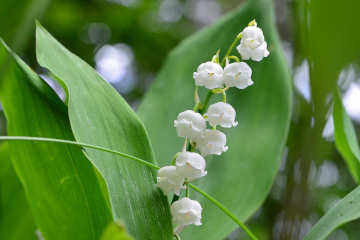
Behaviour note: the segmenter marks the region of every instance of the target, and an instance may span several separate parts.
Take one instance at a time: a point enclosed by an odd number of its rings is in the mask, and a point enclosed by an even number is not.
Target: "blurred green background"
[[[292,73],[294,90],[293,113],[289,137],[277,178],[271,192],[263,206],[247,223],[260,239],[301,239],[325,213],[356,186],[350,175],[345,163],[335,148],[331,100],[331,92],[337,83],[342,91],[344,104],[355,125],[358,138],[360,140],[360,33],[358,25],[360,21],[357,12],[360,8],[359,1],[354,0],[343,2],[337,1],[275,0],[276,20],[285,56]],[[35,24],[34,19],[38,19],[64,46],[94,67],[127,101],[135,109],[159,70],[169,51],[177,45],[181,40],[216,20],[242,3],[242,1],[210,0],[73,0],[22,0],[6,1],[0,0],[0,35],[21,58],[53,87],[63,99],[65,96],[60,85],[53,81],[49,73],[38,65],[35,59]],[[360,239],[359,219],[346,225],[335,231],[328,239]],[[6,121],[0,105],[0,135],[6,135]],[[247,239],[242,231],[236,229],[227,239]]]

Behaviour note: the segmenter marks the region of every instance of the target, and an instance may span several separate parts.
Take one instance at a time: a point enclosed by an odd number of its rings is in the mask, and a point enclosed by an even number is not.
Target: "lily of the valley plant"
[[[165,196],[173,191],[174,195],[170,209],[173,224],[178,224],[173,233],[175,238],[180,239],[179,233],[189,224],[201,225],[202,208],[199,202],[190,198],[190,187],[197,191],[215,204],[239,225],[253,239],[257,239],[233,214],[213,198],[189,182],[207,175],[205,157],[212,154],[221,155],[228,150],[226,143],[227,139],[225,134],[216,127],[230,128],[238,126],[235,109],[226,101],[226,90],[231,87],[235,87],[242,90],[255,83],[251,80],[252,70],[245,62],[241,62],[237,56],[229,56],[230,52],[240,40],[240,44],[237,48],[243,60],[251,59],[255,61],[260,61],[269,54],[262,30],[258,27],[254,19],[235,39],[221,62],[219,58],[219,50],[210,61],[201,64],[193,74],[195,85],[195,107],[191,110],[186,110],[180,113],[174,123],[178,136],[186,139],[181,151],[174,155],[169,166],[159,168],[151,163],[133,156],[113,150],[95,145],[53,138],[11,136],[7,137],[0,137],[0,140],[22,140],[52,142],[74,145],[95,149],[112,153],[141,163],[158,170],[156,186],[161,189]],[[198,86],[203,86],[210,91],[202,102],[198,94]],[[208,106],[211,98],[215,94],[222,94],[224,100]],[[15,54],[2,43],[20,66],[24,65]],[[182,189],[186,191],[185,197],[180,198]],[[40,30],[41,35],[45,35],[46,31]]]
[[[227,151],[226,140],[226,135],[221,131],[216,129],[218,125],[225,128],[235,127],[238,123],[235,121],[236,113],[233,107],[226,102],[226,90],[231,87],[244,89],[254,83],[251,79],[252,71],[250,67],[244,62],[240,62],[239,58],[235,56],[228,56],[235,44],[240,40],[240,44],[237,48],[243,60],[251,59],[255,61],[260,61],[269,54],[262,30],[258,26],[254,19],[237,37],[221,63],[219,60],[219,51],[214,56],[211,61],[201,64],[193,74],[196,86],[195,91],[195,105],[193,110],[187,110],[180,113],[174,123],[179,137],[185,138],[185,142],[181,153],[176,154],[170,166],[166,166],[160,169],[158,173],[156,186],[162,189],[165,196],[172,191],[175,195],[171,207],[172,222],[179,225],[174,231],[174,235],[180,240],[179,233],[183,230],[185,226],[190,224],[201,225],[201,216],[202,208],[199,202],[190,198],[189,187],[190,182],[196,179],[207,175],[205,157],[211,154],[220,155]],[[222,93],[224,101],[213,104],[208,107],[209,100],[214,95],[214,94]],[[201,102],[198,93],[198,86],[203,86],[209,90],[204,102]],[[182,189],[186,189],[186,196],[178,200]],[[213,128],[206,129],[207,123]],[[230,60],[237,61],[230,64]],[[200,153],[195,152],[197,148]],[[223,70],[224,62],[226,65]]]

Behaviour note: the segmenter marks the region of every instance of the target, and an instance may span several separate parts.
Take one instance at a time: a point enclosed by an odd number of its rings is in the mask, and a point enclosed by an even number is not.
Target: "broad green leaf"
[[[37,28],[37,58],[40,65],[50,70],[68,90],[68,105],[70,121],[74,135],[77,141],[107,148],[125,153],[156,164],[148,136],[142,123],[125,101],[97,72],[82,60],[67,50],[38,23]],[[173,239],[170,213],[167,199],[155,185],[156,171],[142,164],[133,162],[116,155],[87,148],[86,152],[88,157],[104,177],[109,190],[109,196],[115,221],[123,220],[130,234],[137,239]]]
[[[177,48],[172,51],[151,89],[142,101],[137,112],[148,130],[153,145],[154,151],[160,166],[170,165],[172,159],[176,153],[180,151],[184,143],[184,139],[177,136],[176,130],[173,124],[179,113],[194,107],[194,93],[195,87],[192,75],[200,64],[210,60],[219,48],[223,56],[235,38],[247,25],[251,20],[256,19],[259,27],[263,29],[270,53],[269,57],[265,58],[260,62],[245,61],[252,67],[254,84],[244,90],[232,88],[227,91],[227,102],[235,108],[237,115],[238,126],[230,129],[221,129],[227,136],[229,150],[220,156],[213,155],[206,157],[208,175],[194,182],[194,184],[215,198],[237,216],[240,220],[245,221],[261,206],[270,189],[277,171],[288,133],[292,96],[290,74],[283,56],[274,21],[272,1],[268,0],[253,0],[247,2],[239,8],[224,17],[218,22],[183,41]],[[181,233],[181,239],[222,239],[235,228],[236,224],[215,206],[198,194],[191,192],[191,197],[200,201],[203,208],[202,223],[201,227],[189,226]],[[199,87],[201,100],[204,100],[206,92],[203,87]],[[213,97],[215,101],[222,101],[220,94]],[[231,54],[239,56],[235,48]]]
[[[99,182],[95,169],[78,147],[53,143],[35,142],[13,142],[9,144],[12,161],[19,177],[24,186],[27,198],[38,227],[45,239],[98,239],[105,228],[111,220],[111,213]],[[45,137],[74,140],[67,115],[41,94],[26,78],[32,75],[25,75],[19,69],[9,56],[5,47],[0,45],[0,66],[1,70],[0,85],[0,97],[8,122],[8,134],[15,136],[26,136]]]
[[[16,64],[18,67],[33,86],[47,98],[60,108],[65,113],[67,113],[67,107],[63,101],[62,103],[62,101],[52,88],[43,80],[24,62],[6,45],[4,41],[0,38],[0,40],[2,44],[7,51],[9,55]]]
[[[17,176],[12,164],[10,156],[8,144],[4,143],[0,145],[0,218],[0,239],[13,240],[22,240],[24,239],[33,240],[37,239],[35,234],[36,228],[35,222],[26,199],[24,189],[20,181]]]
[[[360,186],[351,192],[340,201],[323,216],[316,224],[307,234],[302,240],[320,240],[327,239],[328,236],[339,227],[346,223],[360,218]]]
[[[360,150],[358,141],[356,136],[355,129],[352,122],[347,113],[343,105],[340,92],[338,90],[334,92],[333,96],[334,104],[333,114],[334,124],[334,129],[335,143],[338,150],[346,162],[348,166],[350,172],[355,181],[355,182],[359,183],[360,177]]]
[[[123,223],[122,222],[118,222],[116,223],[110,223],[104,231],[100,239],[101,240],[134,240],[134,238],[130,236],[127,232]]]

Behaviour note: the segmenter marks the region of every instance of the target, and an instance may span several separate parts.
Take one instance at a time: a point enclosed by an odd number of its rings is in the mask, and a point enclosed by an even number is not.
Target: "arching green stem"
[[[231,59],[232,59],[236,61],[238,64],[240,62],[239,58],[236,56],[230,56],[226,58]]]
[[[238,35],[237,36],[227,52],[220,65],[223,67],[224,67],[226,59],[230,54],[235,45],[236,45],[241,38],[242,37],[242,33],[241,33]]]
[[[88,144],[65,140],[60,139],[44,138],[36,137],[4,136],[0,136],[0,141],[13,141],[17,140],[24,141],[38,141],[49,142],[60,143],[79,146],[83,147],[87,147],[99,150],[108,152],[122,156],[136,161],[158,170],[161,169],[157,166],[143,160],[130,155],[119,152],[105,148]],[[227,209],[217,201],[209,195],[200,189],[193,185],[189,183],[189,187],[193,188],[193,189],[201,194],[212,202],[217,206],[223,211],[239,225],[253,240],[257,240],[254,234],[238,219]]]
[[[220,89],[216,89],[212,90],[215,94],[217,94],[221,92],[223,96],[223,102],[226,103],[226,94],[224,89],[218,88]]]
[[[226,94],[224,89],[220,88],[216,89],[209,90],[204,102],[204,104],[200,107],[198,107],[200,115],[204,115],[208,105],[211,98],[214,94],[217,94],[221,92],[223,96],[223,102],[227,103],[226,102]]]
[[[79,146],[83,147],[87,147],[99,150],[108,152],[122,156],[136,161],[144,164],[148,166],[156,169],[160,169],[159,167],[143,160],[130,155],[112,150],[105,148],[88,144],[65,140],[59,139],[46,138],[34,137],[22,137],[8,136],[4,137],[0,136],[0,141],[24,140],[31,141],[37,141],[50,142],[61,143],[66,144]]]
[[[212,202],[228,215],[231,218],[250,236],[252,240],[258,240],[254,234],[238,219],[226,208],[221,204],[209,195],[197,187],[192,184],[189,184],[191,188],[192,188],[201,194]]]
[[[211,98],[214,93],[213,90],[209,90],[203,104],[201,108],[199,108],[199,113],[202,115],[204,115],[205,112],[208,104]]]
[[[181,153],[182,152],[178,152],[174,157],[171,163],[172,166],[174,166],[176,161],[176,159]]]

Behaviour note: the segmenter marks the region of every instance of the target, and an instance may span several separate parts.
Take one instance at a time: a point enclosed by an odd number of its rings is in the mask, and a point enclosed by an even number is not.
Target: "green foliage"
[[[110,223],[104,231],[100,239],[101,240],[134,240],[134,238],[129,235],[126,231],[126,229],[123,223],[122,222],[119,222],[115,223]]]
[[[0,239],[12,240],[23,239],[33,240],[37,239],[35,233],[36,229],[35,222],[26,199],[24,189],[13,167],[10,156],[8,144],[4,143],[0,145],[0,214]]]
[[[38,227],[45,239],[98,239],[103,230],[111,220],[111,214],[105,197],[103,193],[95,169],[77,146],[60,145],[55,143],[31,142],[10,142],[10,148],[12,161],[19,177],[24,186],[27,198]],[[31,73],[23,75],[23,71],[32,71],[28,68],[20,70],[9,56],[14,56],[3,43],[0,48],[0,64],[1,68],[0,89],[0,99],[3,105],[8,121],[8,134],[15,136],[26,136],[45,137],[74,140],[67,115],[46,98],[30,83],[40,79],[30,79]]]
[[[320,240],[327,239],[331,232],[332,232],[342,225],[346,223],[354,220],[360,218],[360,185],[350,193],[339,202],[324,215],[319,221],[308,233],[302,240]]]
[[[40,65],[50,70],[68,91],[68,106],[70,120],[73,132],[77,141],[107,148],[125,153],[145,160],[151,163],[156,163],[149,139],[142,123],[136,115],[120,95],[87,64],[82,60],[67,50],[48,33],[39,23],[37,29],[37,58]],[[137,239],[173,239],[171,219],[168,202],[160,190],[155,187],[156,171],[142,164],[130,161],[121,156],[86,148],[86,154],[90,160],[97,168],[103,176],[107,184],[114,220],[123,220],[129,232]]]
[[[254,85],[244,90],[232,88],[227,91],[227,101],[236,109],[239,125],[231,129],[221,129],[227,135],[229,150],[220,156],[212,155],[206,158],[208,175],[200,180],[194,181],[196,185],[215,198],[243,221],[247,219],[261,206],[269,191],[276,174],[287,136],[290,118],[291,100],[291,88],[289,72],[282,53],[274,22],[273,9],[271,1],[265,0],[254,0],[248,2],[213,25],[188,38],[172,51],[155,82],[139,107],[138,112],[148,131],[160,166],[169,165],[173,157],[182,147],[184,139],[177,137],[173,122],[179,113],[194,107],[194,82],[192,75],[198,65],[204,62],[209,61],[219,48],[224,54],[234,39],[250,20],[256,18],[259,27],[263,29],[270,52],[269,57],[259,62],[248,62],[253,71],[253,77]],[[203,208],[202,227],[188,226],[182,234],[182,239],[221,239],[231,232],[236,226],[234,222],[211,203],[198,194],[192,193],[193,198],[200,201]],[[205,93],[200,86],[200,99],[205,99]],[[221,101],[221,96],[215,96],[216,101]],[[235,49],[232,54],[238,55]]]
[[[67,107],[64,102],[60,99],[53,89],[42,79],[22,60],[9,48],[8,47],[2,39],[0,39],[1,42],[4,47],[9,55],[18,67],[18,69],[22,72],[26,79],[28,79],[33,86],[49,100],[62,110],[65,113],[67,113]]]
[[[354,127],[343,105],[340,92],[339,91],[335,91],[333,96],[334,100],[334,109],[333,111],[334,125],[335,143],[338,150],[346,162],[348,166],[350,172],[356,183],[359,183],[360,177],[360,150]]]
[[[39,228],[46,239],[77,239],[124,240],[133,239],[118,220],[123,220],[129,232],[137,239],[173,239],[171,219],[167,200],[155,186],[156,170],[130,159],[143,159],[152,164],[156,162],[148,136],[141,122],[121,97],[92,68],[57,42],[40,24],[37,29],[37,55],[40,64],[52,72],[64,88],[69,98],[65,105],[48,85],[2,42],[0,46],[0,97],[9,121],[8,134],[73,140],[98,146],[93,148],[64,145],[57,143],[18,141],[0,145],[0,239],[35,239],[35,229]],[[138,112],[149,132],[160,166],[169,165],[173,157],[182,147],[183,139],[179,138],[172,123],[179,112],[193,108],[194,82],[191,75],[199,64],[209,60],[220,47],[222,56],[237,34],[254,18],[264,31],[271,55],[260,62],[248,62],[253,71],[254,85],[244,90],[232,89],[227,90],[227,100],[237,111],[238,127],[230,129],[220,129],[227,134],[229,151],[220,156],[207,156],[208,176],[193,182],[198,186],[230,210],[229,216],[245,221],[262,205],[272,185],[286,140],[289,126],[292,95],[289,72],[283,58],[274,20],[271,0],[249,0],[242,7],[229,14],[218,22],[187,39],[170,54],[154,85],[140,106]],[[295,32],[291,40],[294,47],[294,65],[301,67],[293,72],[309,72],[309,99],[304,100],[300,93],[295,97],[292,132],[288,140],[289,152],[284,170],[278,178],[287,188],[279,191],[284,206],[279,207],[277,201],[267,201],[251,229],[264,240],[274,233],[274,225],[260,226],[258,222],[269,222],[285,210],[279,239],[301,232],[296,223],[309,218],[309,211],[326,204],[321,200],[348,191],[351,179],[343,174],[338,183],[330,188],[310,190],[309,181],[314,161],[317,166],[326,158],[342,169],[339,157],[329,156],[334,148],[332,142],[325,142],[322,135],[331,101],[327,98],[333,92],[334,110],[335,144],[356,183],[360,182],[360,149],[354,126],[346,112],[337,89],[339,74],[360,55],[360,33],[356,31],[360,1],[334,2],[325,6],[322,1],[293,1],[291,5]],[[197,27],[188,9],[190,1],[180,1],[186,9],[182,18],[176,23],[162,22],[158,19],[167,1],[143,1],[136,7],[128,8],[115,1],[30,0],[0,1],[0,34],[24,60],[37,69],[33,48],[25,49],[34,28],[33,19],[44,16],[44,24],[60,42],[92,65],[94,53],[103,44],[124,43],[130,46],[134,54],[135,78],[138,86],[125,97],[131,102],[140,98],[153,73],[157,71],[167,53],[180,39],[194,31]],[[191,190],[191,198],[199,200],[203,208],[202,227],[188,226],[181,235],[182,239],[222,239],[238,225],[203,196],[207,194],[198,189],[202,195]],[[306,236],[305,240],[326,239],[336,228],[359,217],[359,188],[356,188],[326,214]],[[90,40],[90,27],[97,22],[108,28],[108,38],[101,43]],[[284,16],[280,16],[278,24],[286,42],[292,29],[284,28]],[[226,12],[236,4],[223,0],[222,10]],[[295,180],[292,172],[298,162],[301,173]],[[313,201],[311,191],[319,191],[321,196]],[[132,156],[128,158],[113,154],[116,150]],[[2,123],[3,113],[0,111],[0,132],[3,133]],[[205,89],[200,88],[200,98],[205,99]],[[222,100],[218,94],[212,102]],[[279,2],[279,14],[284,10]]]
[[[1,23],[0,28],[1,37],[6,41],[11,43],[10,45],[14,51],[21,51],[26,45],[31,35],[33,35],[34,28],[33,21],[37,18],[41,18],[48,6],[51,0],[18,0],[14,1],[0,0],[0,15],[2,19]]]

